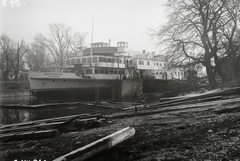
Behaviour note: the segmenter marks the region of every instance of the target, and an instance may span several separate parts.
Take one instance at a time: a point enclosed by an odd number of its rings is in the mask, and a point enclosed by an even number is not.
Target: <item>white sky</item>
[[[93,42],[108,42],[111,38],[111,46],[116,46],[117,41],[127,41],[129,45],[129,50],[142,51],[142,50],[151,51],[156,51],[157,49],[154,42],[153,42],[148,34],[149,32],[148,28],[156,28],[165,22],[166,22],[166,10],[163,5],[168,1],[166,0],[0,0],[1,5],[0,8],[0,35],[7,34],[12,39],[16,41],[23,39],[28,43],[32,43],[35,36],[39,33],[45,34],[49,33],[48,26],[51,23],[63,23],[79,32],[85,32],[88,34],[85,42],[87,46],[91,42],[92,26],[92,22],[94,17],[94,27]],[[11,2],[15,2],[12,6]]]

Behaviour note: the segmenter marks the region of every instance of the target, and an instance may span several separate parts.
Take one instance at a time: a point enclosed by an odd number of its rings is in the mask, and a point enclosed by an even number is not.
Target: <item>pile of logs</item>
[[[124,109],[121,110],[126,112],[121,115],[113,115],[108,118],[123,117],[128,117],[136,115],[144,115],[149,113],[158,112],[156,111],[162,112],[162,110],[158,110],[164,108],[166,113],[168,107],[182,105],[190,104],[195,105],[199,103],[201,103],[225,99],[232,98],[228,96],[234,96],[239,97],[240,91],[240,87],[234,87],[236,88],[232,88],[218,89],[199,94],[184,96],[175,97],[161,98],[156,102],[145,104],[132,106],[123,108]]]
[[[42,138],[47,137],[54,136],[60,133],[87,129],[88,128],[98,127],[106,121],[106,116],[101,113],[97,114],[84,114],[76,115],[61,117],[47,119],[28,122],[23,123],[13,124],[7,125],[0,127],[0,141],[20,140],[23,139]]]

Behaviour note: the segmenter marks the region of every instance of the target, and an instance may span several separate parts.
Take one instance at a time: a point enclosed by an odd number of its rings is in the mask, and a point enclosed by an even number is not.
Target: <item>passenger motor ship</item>
[[[97,87],[104,91],[111,94],[112,86],[112,80],[139,79],[150,78],[159,79],[171,79],[173,78],[184,79],[184,72],[180,70],[169,71],[167,68],[167,61],[162,55],[146,54],[143,50],[143,53],[128,51],[128,42],[118,42],[116,47],[110,46],[110,43],[98,42],[96,43],[92,43],[90,48],[80,49],[79,53],[66,59],[66,67],[49,67],[39,72],[30,71],[29,74],[30,87],[32,91],[33,95],[50,98],[55,96],[56,94],[59,99],[71,96],[72,91],[80,97],[84,98],[93,95],[95,87]]]

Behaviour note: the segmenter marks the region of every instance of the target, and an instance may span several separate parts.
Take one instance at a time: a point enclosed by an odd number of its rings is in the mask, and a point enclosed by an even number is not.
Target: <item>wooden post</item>
[[[116,86],[115,83],[116,85],[115,80],[113,80],[112,85],[112,103],[115,104],[116,98],[115,99],[116,95],[115,97],[116,90]]]
[[[121,142],[129,138],[135,134],[135,129],[132,127],[128,127],[114,133],[103,138],[89,144],[85,146],[71,152],[65,155],[58,158],[54,159],[54,161],[81,161],[87,159],[96,155],[105,150],[107,150]]]
[[[95,104],[97,105],[101,105],[100,98],[100,94],[98,84],[98,82],[95,82]]]

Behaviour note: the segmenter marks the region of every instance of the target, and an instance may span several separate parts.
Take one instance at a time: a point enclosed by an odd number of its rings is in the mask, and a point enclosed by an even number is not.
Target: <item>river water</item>
[[[109,108],[103,108],[92,106],[86,105],[79,103],[67,103],[59,105],[47,105],[42,107],[34,108],[30,108],[17,105],[12,105],[15,104],[20,104],[25,105],[29,103],[30,99],[30,94],[29,90],[6,90],[4,91],[0,91],[0,124],[5,124],[18,123],[37,120],[50,118],[81,114],[86,113],[103,112],[107,110],[109,110]],[[3,106],[7,104],[12,106],[9,107]]]

